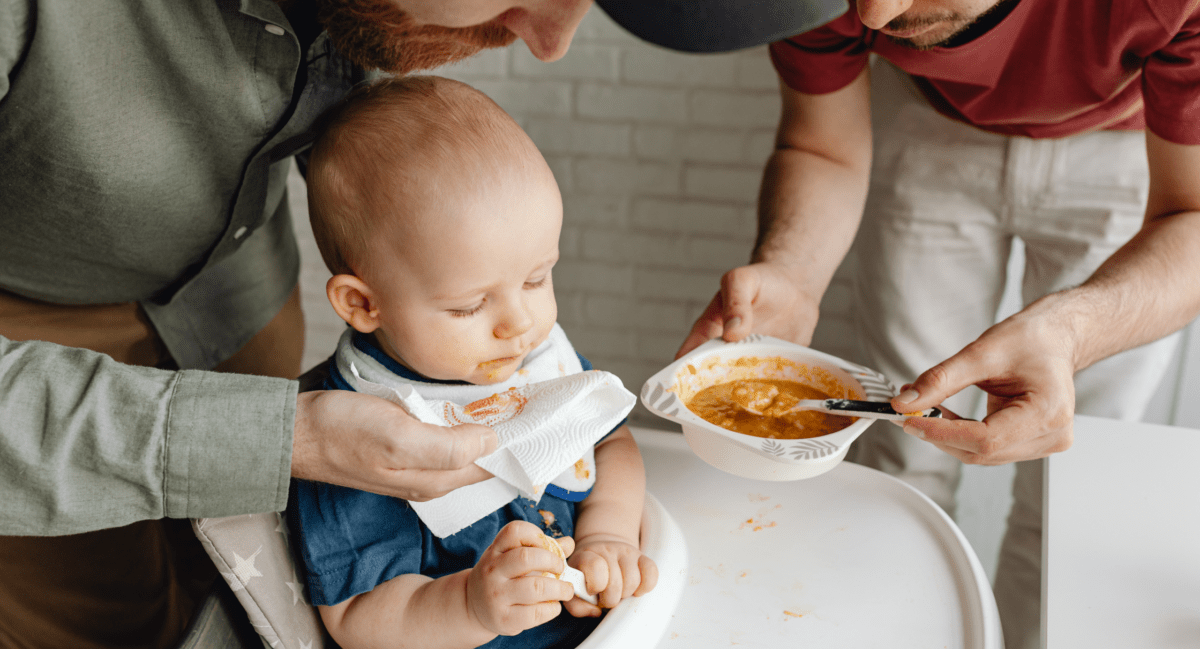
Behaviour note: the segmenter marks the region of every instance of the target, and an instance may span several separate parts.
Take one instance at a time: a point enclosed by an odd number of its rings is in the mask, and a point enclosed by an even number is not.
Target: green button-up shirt
[[[298,280],[298,255],[285,193],[290,158],[311,143],[310,128],[316,117],[362,77],[321,34],[306,50],[281,9],[271,0],[0,0],[0,163],[0,289],[61,305],[139,301],[183,372],[123,366],[100,354],[39,342],[13,342],[0,337],[0,534],[67,534],[159,517],[206,517],[282,509],[286,504],[297,382],[204,372],[237,351],[278,312]]]

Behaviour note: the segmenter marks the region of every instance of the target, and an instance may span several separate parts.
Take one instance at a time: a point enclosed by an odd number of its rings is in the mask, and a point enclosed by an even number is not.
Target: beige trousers
[[[995,135],[944,117],[932,109],[906,75],[880,59],[872,67],[872,94],[875,147],[871,184],[863,221],[853,248],[856,261],[855,319],[865,361],[900,385],[960,350],[994,323],[1006,282],[1006,271],[1015,237],[1025,244],[1025,263],[1020,294],[1025,305],[1048,293],[1081,283],[1141,227],[1149,184],[1143,133],[1102,131],[1054,140]],[[1042,512],[1042,459],[1017,464],[1013,500],[994,585],[1008,649],[1039,646]],[[1076,375],[1076,412],[1135,421],[1141,417],[1172,357],[1177,335],[1097,363]],[[921,490],[953,515],[962,466],[956,459],[888,424],[872,427],[851,452],[852,460],[889,472]],[[946,401],[951,410],[971,417],[981,394],[973,389]]]

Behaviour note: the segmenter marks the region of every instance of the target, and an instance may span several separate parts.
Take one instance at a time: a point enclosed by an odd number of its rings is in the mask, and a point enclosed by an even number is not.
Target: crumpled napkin
[[[498,435],[498,448],[494,453],[476,460],[476,464],[493,474],[495,478],[457,489],[442,497],[425,502],[409,502],[422,521],[440,539],[467,527],[521,495],[535,501],[540,499],[547,485],[581,458],[628,414],[637,400],[614,374],[597,370],[591,370],[509,389],[465,405],[439,400],[426,400],[409,384],[387,386],[362,379],[353,363],[351,368],[360,391],[396,403],[421,422],[445,426],[474,423],[490,426]]]

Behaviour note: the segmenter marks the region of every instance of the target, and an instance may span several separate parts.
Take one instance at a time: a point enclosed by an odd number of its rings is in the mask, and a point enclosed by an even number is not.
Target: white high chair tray
[[[1003,644],[994,600],[985,572],[963,535],[941,509],[919,492],[884,473],[845,462],[824,475],[796,482],[761,482],[725,474],[695,457],[679,434],[638,428],[632,429],[645,461],[649,488],[681,527],[691,558],[681,600],[659,644],[660,649],[723,647],[778,647],[1001,648]]]

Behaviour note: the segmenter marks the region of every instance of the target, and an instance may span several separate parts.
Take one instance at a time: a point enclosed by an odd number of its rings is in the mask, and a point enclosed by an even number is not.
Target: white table
[[[721,647],[856,647],[921,648],[999,647],[999,621],[985,573],[965,539],[939,508],[912,488],[880,472],[845,462],[815,478],[788,482],[753,481],[723,473],[695,457],[680,434],[634,428],[645,461],[648,488],[677,522],[688,545],[687,582],[658,649],[707,649]]]
[[[1101,647],[1169,649],[1175,647],[1200,648],[1200,469],[1200,431],[1173,427],[1076,416],[1072,449],[1050,457],[1047,466],[1043,577],[1043,644],[1050,649],[1094,648]]]

